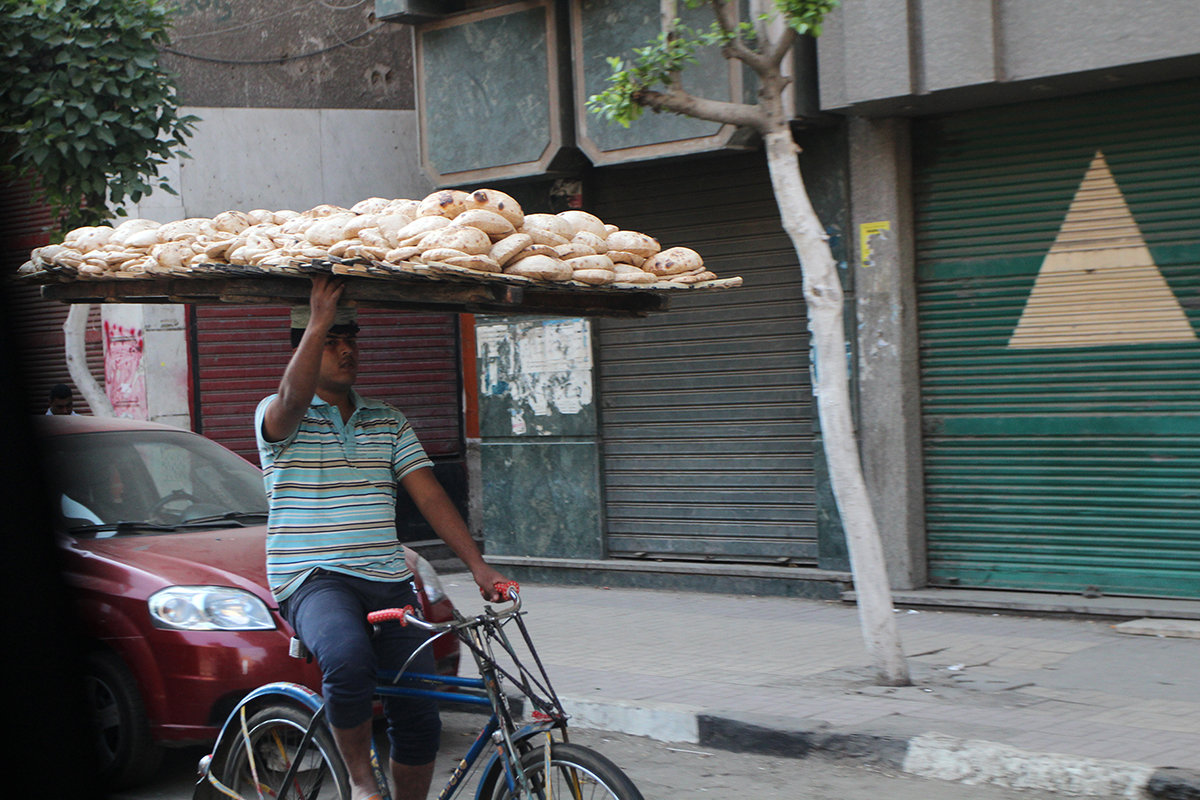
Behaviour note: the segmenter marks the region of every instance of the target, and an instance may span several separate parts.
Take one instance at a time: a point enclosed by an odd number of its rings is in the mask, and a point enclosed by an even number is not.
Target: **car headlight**
[[[276,627],[265,602],[248,591],[229,587],[209,586],[175,586],[158,591],[148,599],[149,611],[156,627],[180,630],[270,630]]]
[[[438,574],[431,564],[420,555],[414,554],[416,571],[420,577],[426,597],[431,605],[438,602],[447,596]]]

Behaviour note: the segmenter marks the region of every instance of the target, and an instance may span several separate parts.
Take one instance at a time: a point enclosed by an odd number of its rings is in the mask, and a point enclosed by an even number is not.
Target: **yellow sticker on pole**
[[[883,234],[891,230],[891,221],[876,221],[874,222],[860,223],[859,227],[860,239],[860,264],[864,269],[873,266],[871,241],[874,236]]]

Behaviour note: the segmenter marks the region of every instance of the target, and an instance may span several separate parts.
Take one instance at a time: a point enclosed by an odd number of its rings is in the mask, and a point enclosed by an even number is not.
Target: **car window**
[[[266,514],[267,503],[260,472],[241,458],[201,436],[181,431],[115,431],[49,437],[44,449],[48,478],[56,490],[58,515],[63,526],[70,528],[128,523],[149,523],[158,526],[178,525],[228,514]],[[121,535],[122,531],[107,530],[97,535]]]

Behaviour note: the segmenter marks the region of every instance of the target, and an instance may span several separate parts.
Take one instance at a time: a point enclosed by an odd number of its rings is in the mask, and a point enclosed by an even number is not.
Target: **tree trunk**
[[[815,359],[813,387],[833,491],[847,539],[863,637],[882,685],[909,685],[911,681],[896,626],[880,536],[864,480],[851,413],[846,343],[843,318],[843,292],[827,237],[806,193],[790,128],[786,121],[764,134],[769,172],[784,227],[799,255]]]
[[[116,416],[108,398],[88,369],[86,354],[85,333],[87,320],[90,312],[90,304],[73,304],[63,325],[65,340],[64,346],[67,367],[72,380],[80,390],[94,416],[111,417]]]

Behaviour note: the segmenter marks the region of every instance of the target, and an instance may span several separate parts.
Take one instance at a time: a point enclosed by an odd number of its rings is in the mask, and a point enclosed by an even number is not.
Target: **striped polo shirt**
[[[270,506],[266,550],[268,584],[278,601],[288,597],[314,569],[320,568],[372,580],[406,580],[410,575],[395,526],[396,482],[414,470],[432,465],[402,412],[385,403],[365,399],[352,391],[355,410],[345,425],[338,409],[315,396],[296,432],[280,443],[266,442],[261,431],[266,407],[277,395],[261,400],[255,412],[255,431]]]

